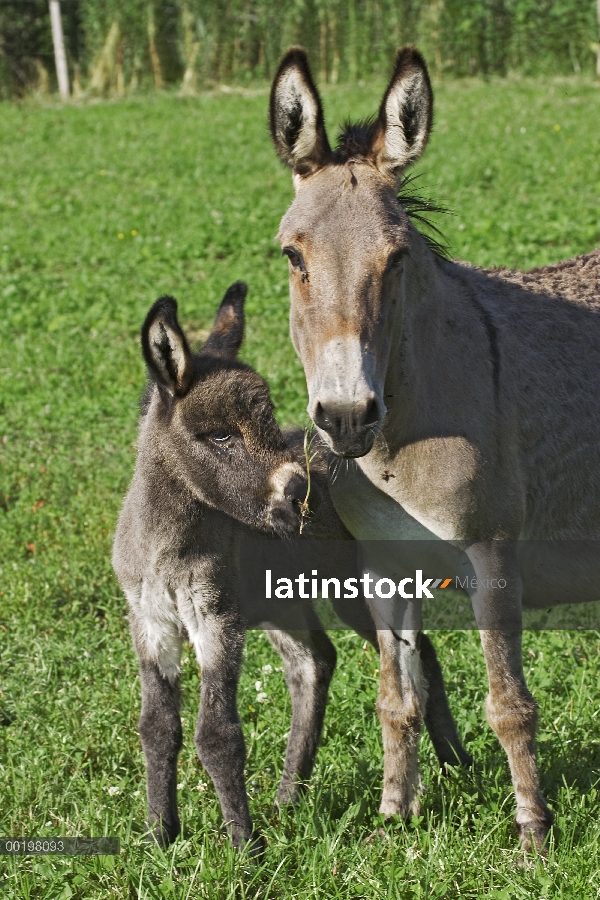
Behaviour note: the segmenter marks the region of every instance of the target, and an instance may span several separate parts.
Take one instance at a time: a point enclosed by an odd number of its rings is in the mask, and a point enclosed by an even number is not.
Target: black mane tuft
[[[443,233],[431,220],[431,215],[447,214],[453,214],[451,209],[423,196],[414,190],[414,183],[423,175],[409,175],[403,178],[398,195],[398,200],[421,235],[434,253],[445,259],[450,259],[449,247],[447,239]],[[425,232],[421,226],[425,226]]]
[[[334,156],[334,163],[342,165],[352,160],[366,159],[369,155],[378,120],[374,116],[355,123],[346,122],[338,136]]]

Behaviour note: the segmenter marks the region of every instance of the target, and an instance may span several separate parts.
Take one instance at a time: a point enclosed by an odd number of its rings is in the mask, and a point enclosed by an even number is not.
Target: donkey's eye
[[[302,256],[296,251],[290,247],[286,247],[282,249],[282,254],[288,257],[293,267],[298,268],[304,269],[304,262]]]
[[[217,444],[225,444],[230,441],[233,435],[226,431],[219,431],[211,433],[208,437]]]
[[[394,270],[398,270],[402,267],[404,259],[405,254],[405,250],[395,250],[390,256],[388,262],[389,267]]]

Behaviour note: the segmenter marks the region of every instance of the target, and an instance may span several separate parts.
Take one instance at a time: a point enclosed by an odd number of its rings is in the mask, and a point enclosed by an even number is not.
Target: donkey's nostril
[[[364,423],[364,427],[369,427],[378,424],[380,417],[380,412],[379,405],[376,399],[372,398],[368,403],[365,412]]]
[[[308,483],[306,477],[294,473],[288,482],[284,490],[284,497],[288,500],[292,502],[302,503],[305,500],[308,488]]]
[[[366,455],[371,448],[384,418],[385,408],[380,399],[372,392],[362,396],[344,397],[338,394],[322,392],[319,399],[315,398],[309,412],[316,426],[327,435],[327,440],[331,448],[336,454],[349,457]]]
[[[331,428],[331,420],[325,411],[321,403],[317,402],[312,418],[316,426],[325,431],[329,431]]]

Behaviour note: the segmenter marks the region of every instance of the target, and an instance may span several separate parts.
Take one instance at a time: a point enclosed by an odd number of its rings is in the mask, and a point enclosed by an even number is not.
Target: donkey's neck
[[[175,473],[159,446],[141,446],[138,456],[135,476],[138,486],[138,497],[148,514],[148,521],[155,521],[156,526],[160,531],[166,527],[188,529],[201,521],[206,505],[189,489],[180,476]]]
[[[414,233],[410,257],[406,259],[405,269],[395,306],[389,362],[386,375],[384,393],[388,412],[384,427],[384,435],[393,436],[394,441],[413,441],[440,428],[441,423],[432,421],[432,398],[429,393],[430,376],[439,370],[440,359],[452,351],[450,344],[459,321],[450,299],[457,293],[453,273],[448,270],[446,262],[436,255],[419,234]]]

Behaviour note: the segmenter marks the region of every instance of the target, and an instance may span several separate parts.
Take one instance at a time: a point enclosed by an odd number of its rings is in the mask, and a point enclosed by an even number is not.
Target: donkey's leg
[[[406,818],[411,814],[418,814],[420,781],[418,761],[418,747],[426,701],[426,696],[419,649],[420,632],[415,630],[403,630],[399,636],[389,627],[377,632],[380,651],[380,675],[377,708],[382,731],[384,754],[384,782],[380,812],[387,817],[398,814]]]
[[[336,663],[336,651],[324,630],[313,630],[288,632],[273,630],[266,631],[270,641],[283,658],[286,678],[292,701],[292,718],[282,778],[277,791],[276,802],[281,805],[296,801],[303,784],[311,775],[322,731],[329,687]]]
[[[535,736],[537,720],[537,706],[525,683],[522,661],[521,585],[514,547],[502,541],[493,541],[485,544],[473,545],[467,552],[474,566],[478,584],[504,580],[505,588],[481,588],[473,595],[472,600],[481,639],[489,680],[489,692],[486,702],[487,719],[507,754],[517,803],[516,823],[519,830],[522,846],[526,850],[543,848],[553,817],[540,790],[535,748]]]
[[[421,662],[428,695],[424,721],[434,747],[436,754],[441,765],[460,765],[471,766],[472,758],[462,745],[448,701],[442,672],[433,643],[427,635],[422,633],[420,647]]]
[[[150,833],[161,846],[166,846],[179,834],[180,824],[177,811],[176,780],[177,759],[182,743],[182,733],[179,706],[180,691],[177,677],[170,679],[161,674],[158,664],[141,659],[140,666],[142,693],[142,708],[139,723],[139,732],[146,761],[148,820]]]
[[[196,747],[201,761],[213,781],[221,806],[224,819],[233,844],[237,847],[243,846],[252,839],[252,824],[249,811],[244,774],[246,753],[242,730],[236,707],[236,699],[245,635],[245,631],[239,621],[230,617],[207,617],[193,639],[202,670],[200,706],[195,736]],[[258,840],[254,849],[260,850]]]
[[[433,643],[427,635],[422,634],[420,648],[422,668],[428,695],[424,721],[439,761],[441,765],[472,765],[472,759],[462,745],[448,701],[442,672]],[[340,619],[378,650],[377,635],[368,609],[362,599],[350,602],[338,600],[332,600],[333,608]]]
[[[366,594],[367,602],[376,628],[380,653],[380,670],[377,709],[382,731],[384,755],[384,769],[383,790],[380,812],[388,818],[396,814],[406,818],[412,814],[418,814],[420,782],[418,759],[418,745],[427,703],[426,683],[423,675],[420,650],[422,609],[421,601],[407,600],[396,595],[385,598]],[[369,560],[366,547],[363,547],[363,572],[369,576],[371,584],[387,574]]]

